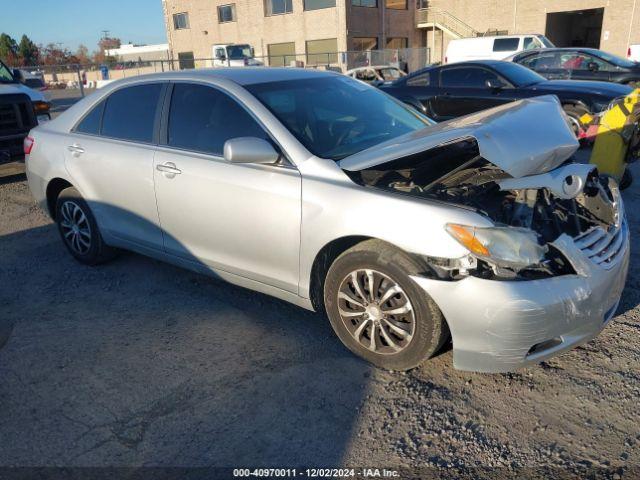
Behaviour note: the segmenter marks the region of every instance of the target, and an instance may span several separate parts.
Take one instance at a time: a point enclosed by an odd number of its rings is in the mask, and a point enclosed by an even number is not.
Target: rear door
[[[161,145],[155,157],[155,180],[158,210],[164,234],[164,245],[167,253],[191,262],[227,272],[293,292],[297,292],[301,209],[301,180],[298,170],[286,162],[280,165],[232,164],[223,159],[223,147],[227,140],[238,137],[256,137],[271,140],[270,136],[254,117],[233,97],[224,91],[207,84],[176,82],[172,87],[171,99],[166,109]]]
[[[432,100],[432,108],[438,121],[447,120],[497,106],[515,100],[516,90],[507,82],[490,69],[476,66],[463,66],[457,67],[453,65],[440,69],[440,86],[438,95]],[[486,86],[489,80],[502,82],[505,86],[501,89],[493,89]]]
[[[143,247],[162,250],[162,235],[159,224],[153,179],[153,161],[156,147],[161,99],[166,85],[160,81],[121,87],[92,108],[75,127],[68,137],[65,152],[65,164],[75,184],[88,202],[102,230],[107,234]]]

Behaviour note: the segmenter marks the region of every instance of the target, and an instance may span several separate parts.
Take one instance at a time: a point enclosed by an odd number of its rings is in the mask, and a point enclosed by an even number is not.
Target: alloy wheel
[[[397,354],[406,348],[410,343],[415,333],[416,322],[414,310],[407,295],[397,282],[388,276],[378,271],[370,269],[360,269],[351,272],[343,279],[338,290],[338,311],[343,323],[353,338],[362,346],[375,353],[384,355]]]
[[[91,227],[87,217],[79,205],[71,200],[67,200],[61,205],[60,210],[62,217],[60,224],[64,240],[71,249],[77,254],[84,255],[88,253],[91,247]]]

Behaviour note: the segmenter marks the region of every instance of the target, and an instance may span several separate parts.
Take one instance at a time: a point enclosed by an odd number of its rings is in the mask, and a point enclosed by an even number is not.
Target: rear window
[[[101,134],[106,137],[148,143],[153,142],[154,125],[157,109],[163,84],[155,83],[122,88],[109,96],[107,100],[103,117]]]
[[[494,73],[488,70],[481,68],[471,67],[473,68],[455,68],[443,69],[441,72],[441,86],[444,87],[471,88],[486,88],[486,84],[487,80],[497,80],[498,76]]]
[[[428,87],[430,84],[430,72],[425,73],[410,77],[406,82],[407,86],[422,87]]]
[[[514,51],[518,50],[520,39],[518,38],[505,38],[501,39],[494,39],[493,52],[503,52]]]

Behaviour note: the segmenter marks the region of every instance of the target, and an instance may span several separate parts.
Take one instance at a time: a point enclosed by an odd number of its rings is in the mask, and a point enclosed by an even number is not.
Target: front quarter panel
[[[302,193],[302,220],[301,233],[300,282],[299,295],[309,298],[310,279],[313,262],[322,248],[334,240],[351,236],[362,236],[383,240],[409,253],[448,258],[458,258],[470,253],[446,232],[445,226],[448,222],[480,226],[492,226],[491,220],[472,211],[450,205],[420,199],[371,187],[365,187],[353,183],[335,162],[314,157],[303,163],[299,168],[303,178]]]

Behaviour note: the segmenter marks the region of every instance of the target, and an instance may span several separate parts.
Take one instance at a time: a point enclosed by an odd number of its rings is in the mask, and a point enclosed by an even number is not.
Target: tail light
[[[32,137],[28,136],[24,138],[23,145],[24,154],[28,156],[31,152],[33,148],[35,141]]]
[[[631,58],[631,47],[628,47],[627,56],[629,58]]]
[[[249,65],[249,62],[247,58],[244,58],[244,65],[247,66]]]
[[[448,62],[448,57],[445,57],[445,59],[444,63],[447,64]]]

